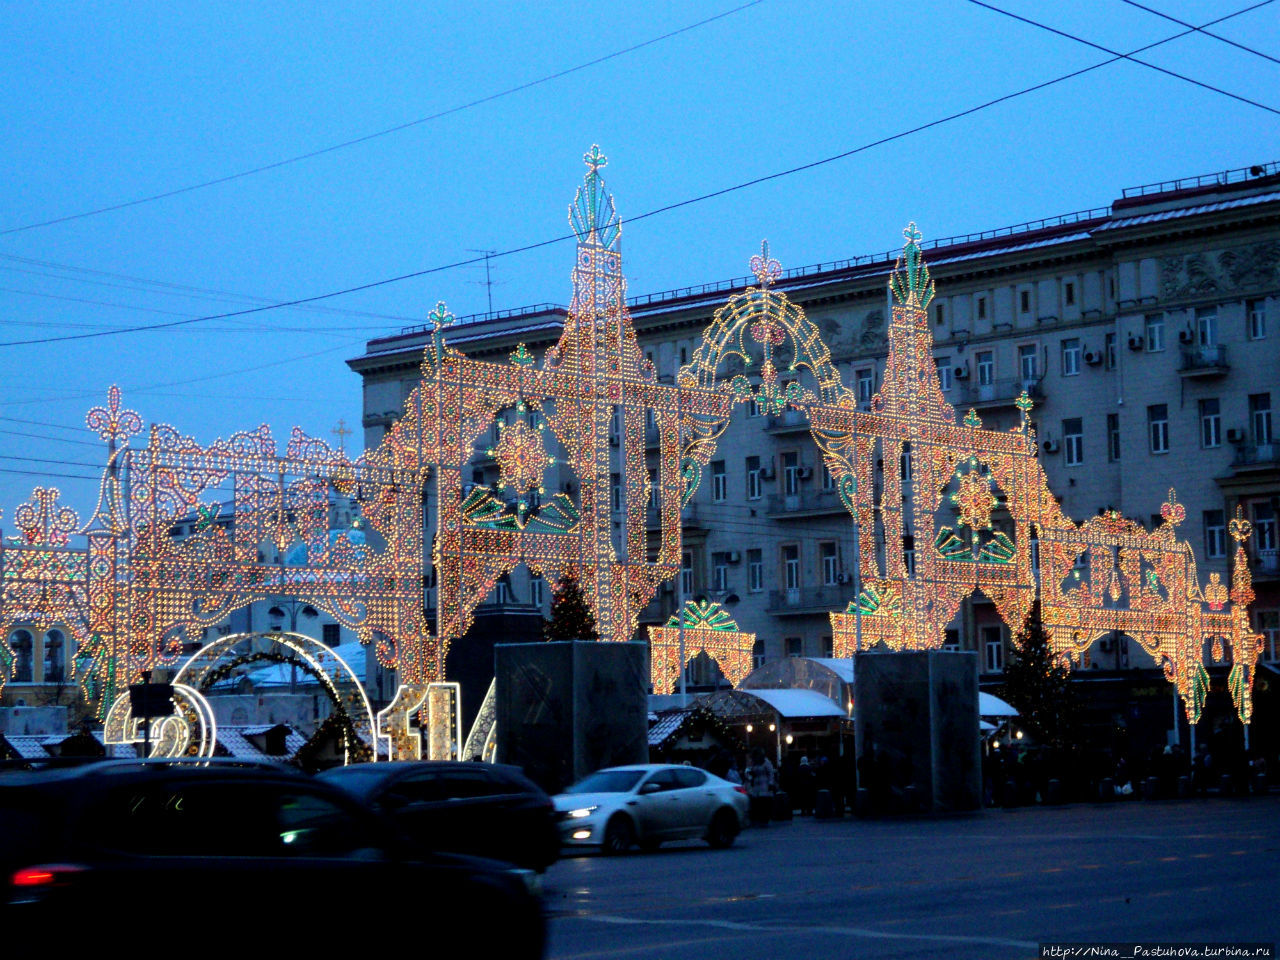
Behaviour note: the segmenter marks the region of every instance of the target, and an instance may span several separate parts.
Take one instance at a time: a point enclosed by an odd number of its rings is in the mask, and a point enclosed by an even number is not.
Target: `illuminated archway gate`
[[[1115,515],[1076,524],[1061,513],[1037,459],[1030,399],[1020,397],[1021,421],[1012,431],[986,430],[973,410],[960,423],[940,392],[926,311],[934,289],[912,224],[890,285],[894,296],[884,386],[866,412],[840,380],[818,331],[773,283],[781,272],[765,246],[751,264],[758,282],[723,305],[674,385],[663,385],[639,349],[626,304],[620,253],[621,221],[599,172],[606,161],[594,147],[569,216],[578,239],[572,304],[560,339],[539,365],[522,345],[505,365],[475,361],[446,344],[451,317],[441,303],[433,313],[420,384],[382,443],[354,460],[295,429],[282,456],[265,426],[204,447],[168,426],[152,426],[145,448],[128,446],[143,425],[112,387],[108,405],[91,410],[87,423],[107,444],[107,467],[84,549],[69,546],[80,520],[43,487],[15,512],[20,538],[0,547],[0,626],[65,624],[80,646],[73,670],[103,712],[140,670],[176,661],[184,630],[215,624],[233,610],[260,599],[291,598],[324,608],[375,646],[380,663],[398,672],[402,687],[376,721],[394,756],[417,756],[419,742],[408,726],[430,683],[442,679],[445,654],[500,576],[522,563],[550,578],[575,571],[604,640],[627,640],[658,585],[676,574],[681,550],[680,508],[695,492],[735,404],[755,401],[770,411],[802,410],[843,501],[857,522],[863,589],[848,609],[831,613],[838,656],[861,640],[900,649],[938,647],[963,598],[981,588],[1016,632],[1038,591],[1054,650],[1076,660],[1101,633],[1123,629],[1154,655],[1183,698],[1189,720],[1198,721],[1207,681],[1204,644],[1231,664],[1230,685],[1240,719],[1248,724],[1259,638],[1248,629],[1247,608],[1253,596],[1243,548],[1250,526],[1240,515],[1230,524],[1237,546],[1230,591],[1214,577],[1202,591],[1189,546],[1175,538],[1183,510],[1170,495],[1163,526],[1151,533]],[[463,470],[498,411],[512,407],[529,418],[506,427],[492,452],[514,507],[489,490],[464,488]],[[434,483],[434,564],[438,590],[437,631],[431,635],[424,614],[423,506]],[[579,484],[535,507],[527,498],[548,467],[547,433],[558,443]],[[616,423],[624,518],[615,544],[611,513],[611,428]],[[656,485],[646,470],[645,426],[650,417],[659,437]],[[661,519],[657,554],[647,557],[646,506],[651,498]],[[267,553],[301,555],[297,565],[265,563]],[[910,565],[902,538],[909,528],[917,545]],[[749,372],[725,378],[724,365],[731,358]],[[340,521],[342,503],[359,515],[359,523]],[[13,659],[0,644],[4,678]],[[877,479],[877,459],[891,466]]]

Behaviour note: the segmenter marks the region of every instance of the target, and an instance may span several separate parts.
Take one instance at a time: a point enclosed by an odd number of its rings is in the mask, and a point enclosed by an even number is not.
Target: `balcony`
[[[1232,463],[1233,469],[1274,469],[1280,466],[1280,444],[1273,442],[1262,444],[1239,443],[1235,445],[1235,453]]]
[[[696,503],[690,503],[683,508],[681,516],[683,528],[687,530],[700,529],[706,526],[705,518],[699,518],[698,507]],[[649,531],[658,531],[661,527],[661,513],[657,507],[649,507],[646,511],[646,526]]]
[[[786,410],[782,414],[768,417],[766,424],[766,431],[771,434],[780,435],[803,433],[809,432],[810,426],[809,418],[803,411],[795,410]]]
[[[1224,376],[1229,370],[1225,345],[1185,347],[1181,349],[1181,358],[1178,373],[1185,378],[1206,378]]]
[[[772,518],[799,518],[848,513],[836,490],[817,490],[805,491],[792,495],[780,494],[768,496],[767,515]]]
[[[853,598],[853,586],[829,586],[770,591],[767,612],[775,616],[795,616],[821,614],[843,610]]]
[[[1039,401],[1044,399],[1042,382],[1034,378],[1008,378],[981,385],[976,380],[954,381],[950,390],[943,393],[946,399],[958,408],[980,410],[1013,409],[1016,401],[1024,390],[1034,400]]]
[[[1255,581],[1270,581],[1280,579],[1280,550],[1272,549],[1262,549],[1253,551],[1250,563],[1250,571]]]

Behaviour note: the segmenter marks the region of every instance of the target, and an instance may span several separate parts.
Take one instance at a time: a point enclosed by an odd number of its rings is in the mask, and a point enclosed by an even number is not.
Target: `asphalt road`
[[[1280,876],[1280,794],[1267,797],[996,810],[950,819],[797,821],[745,832],[729,851],[713,851],[701,843],[686,843],[618,858],[583,856],[562,861],[548,870],[544,887],[551,912],[549,956],[558,960],[683,958],[749,960],[779,958],[935,958],[985,960],[1035,957],[1040,941],[1267,941],[1280,939],[1276,884]]]

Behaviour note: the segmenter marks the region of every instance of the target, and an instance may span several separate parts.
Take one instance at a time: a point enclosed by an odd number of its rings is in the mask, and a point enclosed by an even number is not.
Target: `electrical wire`
[[[531,89],[678,36],[756,6],[765,0],[750,1],[710,17],[577,65],[429,115],[369,134],[347,140],[299,155],[220,177],[151,195],[90,210],[0,230],[0,236],[13,234],[129,208],[252,176],[351,147],[409,129]]]
[[[1195,32],[1187,30],[1145,45],[1127,53],[1115,53],[1109,59],[986,101],[974,106],[873,141],[840,153],[660,207],[622,221],[624,225],[638,222],[678,209],[822,166],[948,123],[1082,75]],[[504,257],[532,251],[573,239],[575,234],[567,234],[490,254],[461,260],[324,293],[237,311],[154,324],[87,333],[0,342],[0,346],[33,345],[147,331],[213,320],[243,316],[286,307],[297,306],[371,289]],[[1270,4],[1276,0],[1261,1],[1202,25],[1210,26]],[[1152,67],[1200,86],[1217,89],[1158,67]],[[1001,13],[1006,12],[977,0],[968,1]],[[1254,104],[1271,112],[1280,112],[1261,104]],[[1222,91],[1217,91],[1235,99],[1245,99]],[[1042,26],[1028,19],[1031,25]]]
[[[1255,48],[1247,46],[1200,27],[1195,27],[1187,22],[1133,0],[1120,0],[1122,2],[1166,20],[1191,29],[1224,43],[1274,63],[1280,64],[1280,58],[1272,56]]]
[[[1280,109],[1207,83],[1139,58],[1130,53],[1122,53],[1076,35],[993,5],[982,0],[967,0],[975,5],[1095,49],[1132,62],[1207,90],[1280,116]],[[1196,32],[1196,27],[1190,32]]]

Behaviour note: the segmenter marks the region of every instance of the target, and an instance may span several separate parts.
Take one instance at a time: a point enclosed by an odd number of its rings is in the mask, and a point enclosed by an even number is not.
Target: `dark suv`
[[[329,945],[346,929],[365,931],[372,925],[422,925],[493,930],[492,917],[503,917],[495,956],[542,957],[546,924],[531,872],[476,858],[430,853],[406,843],[392,824],[335,787],[283,769],[146,761],[107,761],[77,768],[0,776],[0,866],[3,870],[5,911],[11,924],[101,921],[104,929],[135,919],[145,924],[198,923],[211,934],[252,920],[254,944]]]
[[[384,762],[357,764],[325,771],[318,778],[346,789],[356,798],[392,818],[407,836],[433,848],[503,860],[541,872],[559,858],[560,844],[555,812],[549,796],[514,766],[487,763],[434,761],[430,762]]]

